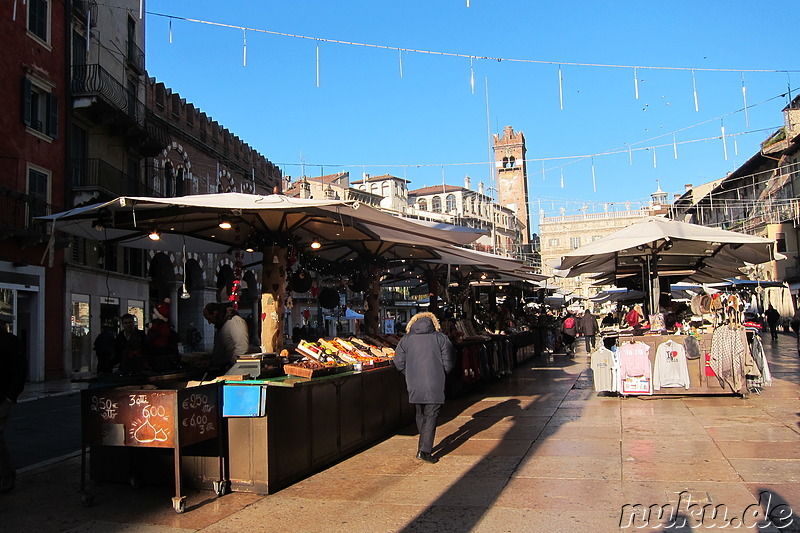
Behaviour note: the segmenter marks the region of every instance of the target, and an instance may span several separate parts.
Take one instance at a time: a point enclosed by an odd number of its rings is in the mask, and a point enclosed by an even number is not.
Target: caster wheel
[[[175,512],[179,513],[183,513],[185,510],[185,495],[180,497],[173,497],[172,502]]]
[[[213,489],[216,495],[219,497],[223,496],[227,492],[226,487],[226,482],[224,481],[214,481],[213,484]]]
[[[83,494],[82,497],[82,503],[84,507],[91,507],[94,503],[94,495],[90,494]]]

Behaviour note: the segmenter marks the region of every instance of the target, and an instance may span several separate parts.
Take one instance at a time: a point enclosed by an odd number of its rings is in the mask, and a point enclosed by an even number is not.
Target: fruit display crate
[[[318,368],[307,368],[291,364],[283,365],[284,372],[288,375],[306,378],[311,378],[329,375],[353,370],[353,365],[342,365]]]

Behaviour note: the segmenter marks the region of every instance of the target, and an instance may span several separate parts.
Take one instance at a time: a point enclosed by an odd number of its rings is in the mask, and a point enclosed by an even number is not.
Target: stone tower
[[[515,132],[511,126],[505,126],[502,136],[494,134],[493,141],[496,175],[496,184],[499,204],[513,210],[522,228],[523,245],[530,244],[528,198],[526,163],[526,151],[524,135],[522,132]]]

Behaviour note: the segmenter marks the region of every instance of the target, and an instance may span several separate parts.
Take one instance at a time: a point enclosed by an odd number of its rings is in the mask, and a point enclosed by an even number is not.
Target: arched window
[[[172,197],[173,195],[175,178],[173,165],[170,161],[166,161],[164,169],[164,186],[163,191],[164,197]]]
[[[515,158],[512,156],[511,155],[508,159],[508,168],[514,168],[516,164]]]
[[[454,194],[449,194],[446,198],[446,210],[448,213],[452,211],[456,211],[456,198]]]
[[[390,189],[390,185],[387,181],[382,184],[381,191],[381,195],[385,198],[389,198],[391,194]]]
[[[427,211],[428,209],[427,205],[427,201],[424,199],[419,199],[418,204],[418,209],[421,211]]]
[[[441,213],[442,209],[442,205],[441,198],[438,196],[434,196],[431,201],[431,210],[432,212]]]
[[[378,184],[373,183],[371,186],[371,190],[370,191],[372,194],[379,195],[379,188]]]

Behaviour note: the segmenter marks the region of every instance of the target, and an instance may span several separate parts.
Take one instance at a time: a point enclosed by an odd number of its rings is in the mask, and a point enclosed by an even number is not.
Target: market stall
[[[346,372],[311,378],[288,376],[258,380],[226,381],[223,390],[224,403],[231,403],[231,398],[246,396],[246,400],[238,403],[238,408],[226,412],[225,419],[229,467],[230,490],[243,492],[272,493],[332,464],[352,453],[395,433],[399,429],[413,421],[413,407],[409,404],[403,376],[392,365],[371,370]],[[216,476],[214,458],[198,455],[184,457],[183,468],[187,483],[203,488]]]
[[[641,275],[645,310],[626,316],[614,342],[617,349],[612,358],[605,350],[593,359],[593,370],[603,374],[610,372],[612,377],[601,380],[604,389],[623,394],[747,394],[769,381],[769,372],[758,335],[747,336],[744,302],[737,297],[723,298],[719,295],[703,295],[703,309],[694,309],[687,321],[670,315],[670,298],[662,299],[661,280],[703,282],[716,281],[742,274],[738,269],[748,264],[758,264],[775,259],[772,240],[712,228],[654,217],[614,233],[565,255],[558,270],[566,277],[589,274],[600,283],[616,282]]]

